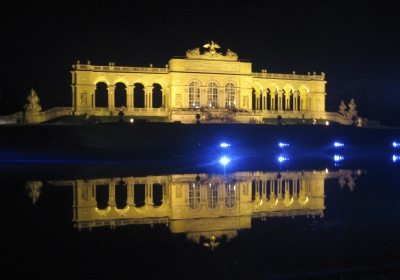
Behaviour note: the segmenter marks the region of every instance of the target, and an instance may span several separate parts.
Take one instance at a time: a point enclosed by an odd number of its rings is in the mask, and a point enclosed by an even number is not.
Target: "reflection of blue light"
[[[279,145],[279,147],[286,147],[290,145],[288,143],[284,143],[280,142]]]
[[[278,157],[278,161],[280,162],[287,161],[290,159],[286,157],[285,157],[281,155],[281,156]]]
[[[399,161],[400,160],[400,156],[396,155],[393,155],[392,159],[393,157],[393,162]]]
[[[220,163],[224,165],[224,166],[230,162],[230,159],[224,156],[224,158],[223,156],[220,160]]]
[[[398,148],[396,147],[400,147],[400,143],[398,142],[393,142],[393,147]]]
[[[344,160],[344,157],[340,155],[334,155],[334,161],[340,161]]]
[[[339,142],[335,142],[334,145],[336,147],[343,147],[344,145],[344,144]]]
[[[231,146],[230,144],[226,143],[221,143],[220,146],[221,147],[225,148]]]

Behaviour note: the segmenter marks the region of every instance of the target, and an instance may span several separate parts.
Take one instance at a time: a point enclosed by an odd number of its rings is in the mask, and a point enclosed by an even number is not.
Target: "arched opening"
[[[115,196],[116,206],[118,209],[122,209],[126,207],[127,205],[127,186],[125,182],[122,179],[116,184],[115,189]]]
[[[153,84],[152,97],[153,102],[152,107],[155,108],[161,108],[162,106],[162,88],[160,84],[155,84],[157,83]]]
[[[189,205],[190,209],[194,210],[200,208],[201,204],[200,203],[200,183],[196,183],[189,183]]]
[[[161,184],[154,184],[152,185],[153,189],[153,202],[154,206],[161,206],[163,203],[163,185]]]
[[[225,183],[225,207],[229,209],[235,207],[236,203],[236,182],[231,182],[229,183]]]
[[[207,87],[207,105],[210,107],[214,108],[218,108],[218,87],[217,83],[213,82],[210,82]]]
[[[145,184],[134,184],[134,202],[136,206],[137,207],[141,207],[145,205]]]
[[[198,82],[194,81],[189,84],[189,107],[199,107],[200,105],[200,85]]]
[[[267,89],[266,100],[266,110],[271,110],[271,92],[269,88]]]
[[[291,90],[291,92],[289,100],[289,106],[288,110],[292,111],[294,110],[294,106],[293,105],[294,99],[293,90]]]
[[[120,82],[115,84],[115,107],[118,108],[125,107],[127,106],[126,102],[127,100],[126,85],[123,83]]]
[[[107,185],[97,185],[96,188],[96,196],[97,208],[100,209],[104,209],[108,207],[109,195],[109,186]]]
[[[216,209],[218,205],[218,192],[219,184],[212,184],[210,183],[207,190],[207,207],[210,209]]]
[[[108,88],[107,84],[103,82],[100,82],[96,84],[95,97],[95,107],[108,107]]]
[[[227,83],[225,87],[225,108],[232,109],[230,108],[235,108],[236,102],[235,98],[236,94],[236,92],[235,85],[232,83]]]
[[[134,107],[137,108],[145,108],[145,88],[143,84],[139,83],[135,83],[134,86]]]

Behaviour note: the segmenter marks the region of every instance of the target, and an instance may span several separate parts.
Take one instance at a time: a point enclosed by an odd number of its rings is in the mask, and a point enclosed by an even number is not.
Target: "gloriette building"
[[[200,112],[201,120],[210,121],[223,118],[228,121],[249,122],[265,122],[269,119],[275,122],[278,115],[286,119],[331,119],[336,120],[336,113],[329,115],[325,110],[326,83],[324,73],[318,75],[314,72],[303,75],[295,74],[283,74],[269,73],[265,69],[260,73],[252,72],[252,62],[240,60],[237,54],[228,48],[224,54],[218,51],[220,48],[216,43],[212,42],[203,46],[204,52],[199,48],[188,50],[185,57],[173,57],[164,68],[116,66],[113,62],[106,66],[77,63],[73,65],[72,78],[72,106],[75,113],[81,114],[85,113],[98,116],[107,115],[124,111],[125,116],[140,117],[164,117],[166,121],[196,122],[195,115]],[[99,83],[104,83],[103,88],[107,90],[102,98],[103,104],[99,102]]]

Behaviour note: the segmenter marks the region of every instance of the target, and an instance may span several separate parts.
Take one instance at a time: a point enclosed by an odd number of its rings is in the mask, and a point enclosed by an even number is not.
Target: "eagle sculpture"
[[[214,54],[216,52],[215,50],[216,48],[220,48],[220,46],[212,41],[211,40],[211,44],[209,43],[206,44],[202,47],[207,48],[211,49],[210,50],[210,52]]]

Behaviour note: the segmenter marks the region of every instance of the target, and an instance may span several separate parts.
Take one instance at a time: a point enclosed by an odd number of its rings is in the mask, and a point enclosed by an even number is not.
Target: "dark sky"
[[[219,44],[224,52],[229,48],[238,54],[239,58],[250,60],[253,64],[253,72],[259,72],[263,69],[277,73],[290,73],[325,72],[327,83],[327,111],[337,111],[342,98],[347,104],[354,97],[359,115],[393,125],[400,125],[400,79],[400,37],[399,33],[400,19],[400,2],[395,0],[375,1],[234,1],[183,1],[14,1],[1,7],[0,32],[0,89],[2,93],[1,114],[21,110],[31,87],[36,88],[44,110],[56,106],[71,106],[71,66],[78,60],[96,65],[106,65],[110,62],[127,66],[147,66],[151,63],[156,67],[163,67],[174,56],[184,56],[187,49],[199,47],[212,40]]]

